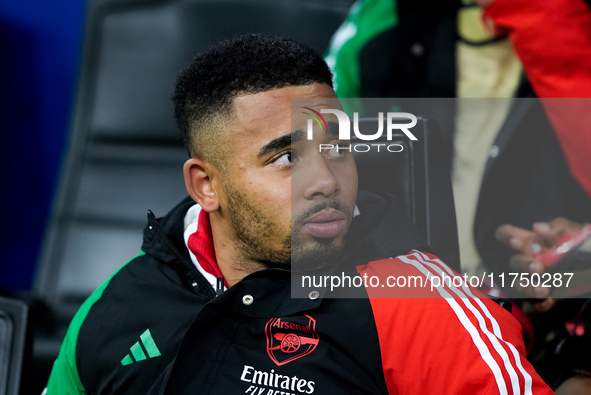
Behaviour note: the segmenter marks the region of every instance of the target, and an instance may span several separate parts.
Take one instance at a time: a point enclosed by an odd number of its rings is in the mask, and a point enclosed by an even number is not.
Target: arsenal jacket
[[[387,279],[424,279],[454,274],[435,256],[414,249],[421,246],[421,239],[394,202],[379,196],[360,193],[358,204],[361,214],[354,218],[346,258],[330,275],[373,280],[364,285],[327,289],[311,283],[312,290],[303,298],[292,298],[290,272],[280,269],[268,269],[253,273],[226,290],[216,273],[211,235],[206,214],[200,212],[196,232],[198,241],[187,248],[185,219],[194,203],[187,198],[160,221],[150,214],[144,235],[143,251],[123,267],[90,296],[73,319],[48,383],[47,394],[263,394],[267,395],[308,394],[538,394],[551,392],[525,359],[520,326],[508,312],[489,299],[471,297],[474,291],[464,286],[394,288],[375,284],[388,284]]]

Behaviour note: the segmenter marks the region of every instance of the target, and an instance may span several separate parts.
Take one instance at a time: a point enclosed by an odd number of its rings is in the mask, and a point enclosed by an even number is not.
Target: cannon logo
[[[267,340],[267,352],[271,359],[279,366],[286,364],[311,353],[318,346],[319,338],[315,329],[316,321],[308,315],[300,317],[290,317],[288,320],[280,318],[274,318],[268,321],[265,328],[265,332]]]

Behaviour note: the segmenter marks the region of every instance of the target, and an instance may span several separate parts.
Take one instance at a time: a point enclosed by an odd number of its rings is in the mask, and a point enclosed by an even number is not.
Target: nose
[[[341,186],[335,175],[333,170],[320,155],[311,165],[308,169],[308,175],[307,173],[308,180],[304,193],[305,199],[314,199],[320,197],[331,197],[339,193]]]

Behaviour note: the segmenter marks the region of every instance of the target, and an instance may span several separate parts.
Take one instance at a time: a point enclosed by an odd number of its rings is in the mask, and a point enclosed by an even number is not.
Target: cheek
[[[288,194],[275,195],[275,198],[267,203],[265,207],[267,218],[275,225],[277,233],[272,235],[274,237],[278,240],[283,240],[291,235],[291,215],[292,211],[291,202],[291,196],[288,189]]]
[[[277,218],[279,223],[283,223],[283,221],[287,221],[288,226],[291,213],[291,205],[292,201],[291,190],[291,184],[287,183],[287,185],[276,185],[270,188],[260,189],[260,193],[259,204],[261,209],[266,213],[268,217],[272,217]]]
[[[340,172],[339,182],[341,186],[341,193],[342,199],[353,205],[355,204],[358,188],[358,184],[357,169],[354,161],[352,159],[344,167]]]

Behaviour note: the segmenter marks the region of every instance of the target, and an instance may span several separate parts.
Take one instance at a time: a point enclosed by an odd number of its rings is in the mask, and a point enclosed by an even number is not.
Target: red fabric
[[[522,327],[525,339],[526,339],[525,345],[527,354],[530,352],[533,347],[534,343],[535,333],[533,324],[530,319],[523,311],[518,305],[512,302],[512,315],[518,320]]]
[[[485,9],[486,15],[491,17],[498,28],[506,30],[538,96],[546,98],[578,98],[591,97],[591,11],[583,0],[544,0],[540,1],[524,0],[495,0]]]
[[[384,371],[389,393],[444,394],[526,394],[530,387],[533,394],[552,394],[551,390],[538,375],[526,359],[520,325],[510,313],[496,303],[474,290],[470,291],[480,298],[443,298],[437,290],[423,289],[412,295],[422,294],[420,298],[397,298],[387,297],[383,287],[371,288],[368,291],[378,333]],[[372,262],[357,269],[361,276],[378,276],[383,282],[389,276],[426,276],[425,270],[435,276],[444,265],[432,255],[415,252],[408,255],[391,259]],[[448,287],[443,287],[450,295],[453,291]],[[395,295],[401,295],[399,290],[394,290]]]
[[[583,0],[494,0],[486,9],[486,14],[492,18],[497,27],[507,32],[520,59],[536,94],[541,98],[591,98],[591,11]],[[584,100],[543,100],[542,102],[566,157],[572,175],[591,198],[591,129],[591,100]]]
[[[209,214],[202,209],[199,214],[197,230],[196,232],[190,235],[187,244],[189,249],[196,257],[202,268],[208,273],[216,277],[223,277],[223,276],[217,264],[216,260]]]

